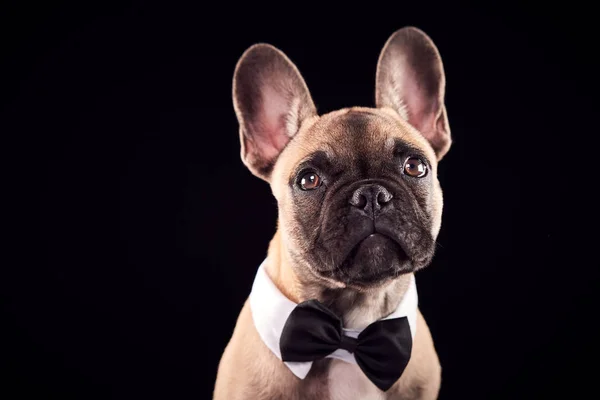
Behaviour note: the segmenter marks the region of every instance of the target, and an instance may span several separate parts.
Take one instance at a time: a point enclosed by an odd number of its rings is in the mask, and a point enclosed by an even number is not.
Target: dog
[[[415,272],[427,266],[432,260],[441,223],[443,203],[442,192],[437,176],[438,163],[448,151],[452,142],[444,99],[446,81],[440,53],[429,36],[416,27],[408,26],[394,32],[385,43],[378,60],[375,89],[375,107],[348,107],[319,116],[303,77],[291,60],[280,50],[266,43],[254,44],[245,51],[236,64],[233,81],[233,104],[240,128],[241,158],[251,173],[269,183],[278,205],[278,225],[261,268],[282,302],[297,305],[313,299],[328,309],[327,315],[340,321],[346,331],[359,331],[393,313],[409,292]],[[370,380],[361,366],[341,357],[314,359],[308,372],[292,372],[292,363],[282,361],[283,347],[268,346],[256,326],[270,322],[262,307],[270,307],[268,300],[253,308],[251,295],[242,308],[232,335],[219,363],[213,394],[214,400],[263,399],[309,400],[366,399],[434,399],[438,397],[441,383],[441,366],[429,329],[416,304],[409,332],[414,336],[409,348],[407,361],[396,369],[402,370],[400,377],[383,390]],[[354,347],[342,346],[340,351],[350,354]]]

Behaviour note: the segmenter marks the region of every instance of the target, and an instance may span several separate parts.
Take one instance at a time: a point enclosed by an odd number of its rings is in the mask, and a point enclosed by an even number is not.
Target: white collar
[[[252,317],[259,335],[267,347],[281,360],[279,341],[285,322],[297,304],[290,300],[282,294],[267,274],[265,268],[265,260],[261,264],[258,269],[249,298]],[[416,325],[418,298],[414,275],[411,275],[409,287],[401,302],[393,313],[382,319],[389,319],[407,317],[413,340],[416,332]],[[304,379],[312,366],[312,362],[285,362],[289,369],[300,379]],[[334,358],[357,364],[353,354],[343,349],[339,349],[327,356],[327,358]],[[349,329],[343,328],[344,334],[356,338],[362,330]]]

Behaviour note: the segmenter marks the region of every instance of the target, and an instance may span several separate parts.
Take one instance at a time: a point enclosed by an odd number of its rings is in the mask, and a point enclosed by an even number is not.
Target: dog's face
[[[258,44],[248,49],[240,59],[235,71],[233,92],[235,109],[239,120],[243,161],[254,174],[268,181],[278,202],[280,235],[285,249],[298,275],[319,281],[329,287],[351,287],[362,290],[380,286],[401,275],[425,267],[433,257],[436,237],[440,228],[442,208],[442,194],[436,174],[438,162],[450,148],[450,133],[444,103],[445,79],[440,55],[432,41],[420,30],[411,27],[401,29],[392,35],[381,52],[376,75],[376,108],[354,107],[319,116],[304,81],[296,68],[284,54],[270,45]]]

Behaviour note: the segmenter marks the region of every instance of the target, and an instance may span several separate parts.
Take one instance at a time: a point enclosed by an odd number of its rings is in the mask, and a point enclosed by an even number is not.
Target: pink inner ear
[[[259,115],[258,125],[262,128],[258,130],[256,139],[257,151],[262,154],[263,158],[272,160],[276,158],[290,139],[286,131],[285,117],[289,110],[289,106],[286,98],[269,85],[267,85],[262,89],[261,98],[261,111]]]
[[[415,73],[405,68],[403,72],[402,89],[402,99],[406,104],[408,111],[408,122],[419,130],[423,135],[427,136],[435,128],[433,120],[437,114],[436,109],[439,105],[437,99],[427,93],[427,88],[422,86],[421,81]]]

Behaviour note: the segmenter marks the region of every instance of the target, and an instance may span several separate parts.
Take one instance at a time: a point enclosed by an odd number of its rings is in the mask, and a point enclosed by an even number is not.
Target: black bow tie
[[[309,300],[297,305],[288,318],[284,326],[280,340],[280,348],[283,362],[311,362],[323,358],[341,348],[353,353],[358,365],[366,376],[382,391],[386,391],[400,378],[411,356],[412,344],[412,338],[408,321],[406,317],[377,321],[365,328],[356,339],[343,334],[342,321],[321,303],[315,300]]]

